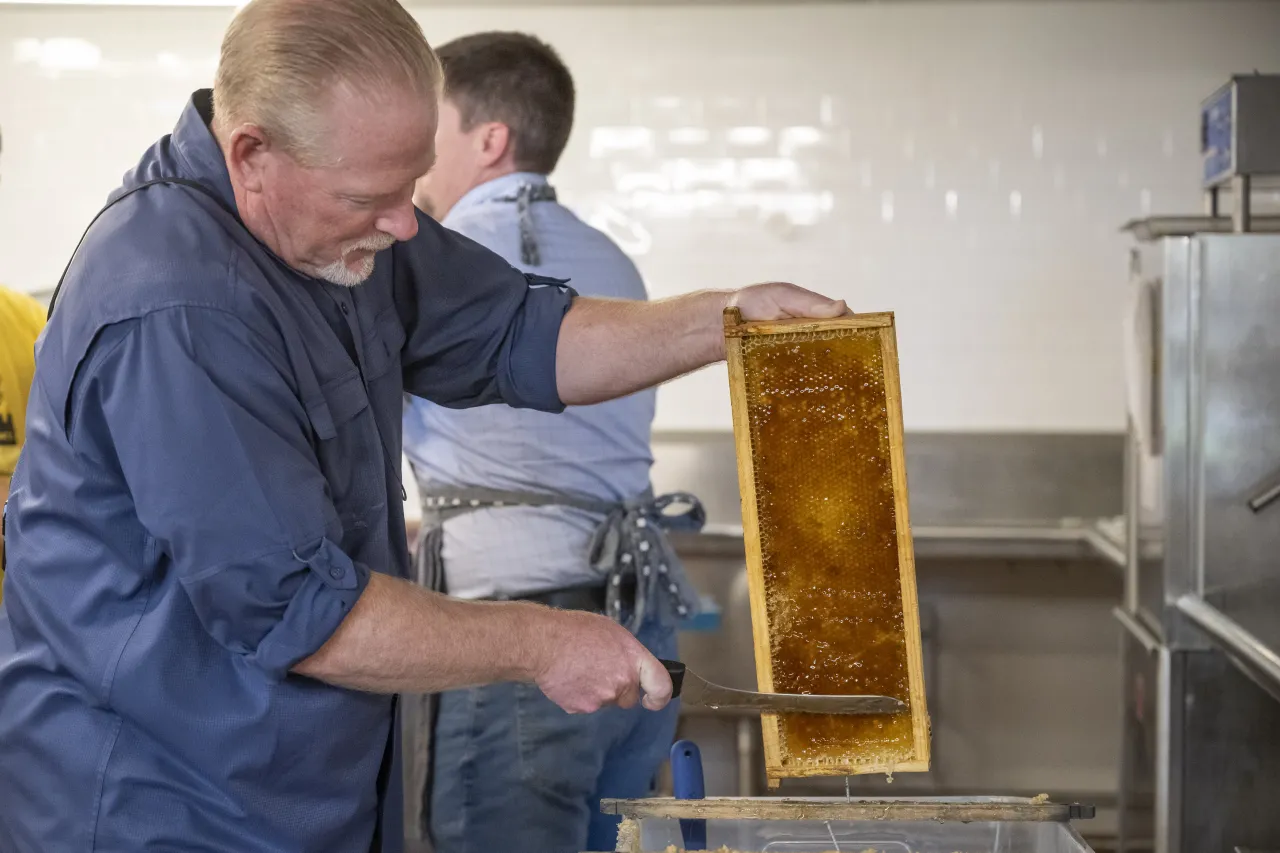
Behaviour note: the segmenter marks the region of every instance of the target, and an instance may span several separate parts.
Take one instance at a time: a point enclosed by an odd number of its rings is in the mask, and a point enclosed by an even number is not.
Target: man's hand
[[[830,319],[850,312],[844,300],[833,300],[793,284],[782,282],[769,282],[749,286],[732,293],[725,307],[738,307],[745,321],[764,321],[797,318]]]
[[[537,665],[534,669],[535,682],[548,698],[570,714],[590,713],[609,705],[631,708],[640,700],[645,708],[655,711],[664,707],[671,698],[672,683],[665,669],[629,631],[603,616],[581,612],[547,610],[539,628],[540,638],[536,645]]]

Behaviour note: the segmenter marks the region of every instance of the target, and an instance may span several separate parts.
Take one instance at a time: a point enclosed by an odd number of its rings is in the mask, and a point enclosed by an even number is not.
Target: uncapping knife
[[[795,713],[861,715],[881,715],[906,711],[906,705],[898,699],[879,695],[836,695],[763,693],[733,689],[710,683],[691,671],[681,662],[661,660],[673,681],[673,698],[680,697],[685,704],[705,707],[714,710],[755,711],[763,713]]]

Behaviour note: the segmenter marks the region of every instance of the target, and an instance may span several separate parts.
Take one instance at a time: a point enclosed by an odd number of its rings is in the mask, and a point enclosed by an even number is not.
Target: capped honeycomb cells
[[[777,758],[786,775],[885,771],[920,760],[913,715],[908,630],[904,617],[902,569],[895,501],[885,347],[880,327],[745,336],[741,339],[742,395],[748,427],[772,686],[775,692],[889,695],[907,703],[906,711],[882,716],[781,715],[777,720]],[[909,553],[906,561],[914,594],[914,575]]]

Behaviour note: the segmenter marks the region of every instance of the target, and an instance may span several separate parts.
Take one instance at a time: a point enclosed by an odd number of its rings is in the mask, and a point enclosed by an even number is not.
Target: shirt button
[[[330,576],[336,580],[341,579],[344,574],[343,569],[335,566],[330,568],[329,572]]]
[[[349,315],[349,306],[345,303],[340,303],[340,308],[341,312],[345,315]]]

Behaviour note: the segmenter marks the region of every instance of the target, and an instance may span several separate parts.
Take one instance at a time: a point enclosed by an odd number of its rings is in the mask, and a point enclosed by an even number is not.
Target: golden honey
[[[896,391],[896,360],[887,366],[883,326],[752,335],[740,338],[741,382],[735,402],[746,415],[735,422],[748,430],[772,691],[793,693],[889,695],[908,704],[906,710],[887,716],[781,715],[777,721],[778,765],[789,775],[886,771],[927,761],[927,746],[920,750],[912,706],[910,630],[915,631],[918,661],[918,630],[911,601],[912,627],[904,621],[903,564],[911,572],[910,589],[914,597],[913,562],[902,559],[894,487],[891,417],[887,371],[891,369]]]

